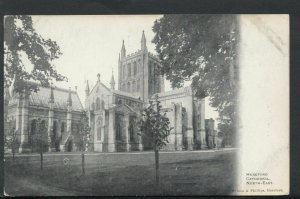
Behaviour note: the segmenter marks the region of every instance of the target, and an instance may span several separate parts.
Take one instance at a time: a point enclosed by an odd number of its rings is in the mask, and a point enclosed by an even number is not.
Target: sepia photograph
[[[4,100],[4,196],[197,196],[220,195],[289,195],[289,15],[180,14],[155,15],[4,15]]]

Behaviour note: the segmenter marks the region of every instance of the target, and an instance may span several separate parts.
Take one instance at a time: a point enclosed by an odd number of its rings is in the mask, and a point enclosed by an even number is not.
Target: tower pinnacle
[[[114,78],[113,69],[112,70],[112,75],[110,83],[112,91],[113,90],[115,89],[115,82]]]
[[[121,59],[125,58],[126,54],[125,44],[124,43],[124,39],[122,43],[121,54]]]
[[[146,50],[147,48],[146,43],[146,39],[145,34],[143,29],[141,41],[141,50]]]

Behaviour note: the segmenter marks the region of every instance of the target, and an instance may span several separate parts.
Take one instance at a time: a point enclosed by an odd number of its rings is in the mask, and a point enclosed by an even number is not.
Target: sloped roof
[[[188,87],[181,87],[183,88],[179,88],[172,90],[161,93],[157,93],[159,97],[163,97],[167,96],[174,95],[182,93],[183,93],[187,90],[184,90]],[[155,93],[153,96],[150,97],[153,98],[155,97]]]
[[[129,112],[137,113],[136,112],[133,108],[126,104],[120,104],[122,105],[118,105],[113,108],[116,110],[120,110],[118,111],[126,112],[126,110]]]
[[[136,96],[132,93],[127,92],[118,90],[111,90],[112,93],[123,96],[137,100],[140,100],[139,97]]]
[[[50,88],[40,87],[39,86],[39,91],[35,92],[32,92],[29,97],[29,103],[30,105],[48,107],[49,105],[49,100],[50,92],[51,92]],[[67,109],[67,102],[69,93],[69,89],[57,88],[57,87],[53,89],[54,99],[54,108],[63,109]],[[81,103],[78,95],[75,91],[71,91],[72,105],[72,110],[78,111],[82,111],[83,107]]]

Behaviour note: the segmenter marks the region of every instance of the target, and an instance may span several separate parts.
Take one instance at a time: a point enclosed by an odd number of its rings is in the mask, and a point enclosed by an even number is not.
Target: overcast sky
[[[59,73],[68,77],[68,82],[56,82],[54,85],[65,88],[71,87],[74,91],[74,87],[77,86],[77,91],[83,104],[85,97],[84,91],[85,87],[85,81],[89,79],[90,89],[95,85],[97,78],[97,73],[101,73],[101,81],[109,87],[109,83],[113,68],[114,72],[116,82],[117,81],[118,67],[118,56],[121,49],[122,41],[124,39],[127,55],[140,49],[142,32],[144,29],[147,42],[147,46],[149,51],[155,54],[155,46],[151,41],[155,35],[152,30],[153,22],[163,16],[161,15],[127,15],[119,16],[115,15],[89,16],[32,16],[34,29],[46,39],[50,39],[57,42],[62,52],[62,56],[54,62],[57,70]],[[208,107],[208,98],[206,101],[206,118],[217,118],[217,113],[212,108]],[[166,90],[170,90],[170,84],[166,81]]]

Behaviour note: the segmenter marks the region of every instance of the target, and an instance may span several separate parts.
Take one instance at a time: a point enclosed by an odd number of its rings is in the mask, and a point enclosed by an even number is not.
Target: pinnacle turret
[[[110,83],[112,91],[113,90],[115,89],[115,83],[113,71],[112,69],[112,75]]]
[[[126,51],[124,41],[124,39],[122,43],[121,54],[121,59],[125,58],[126,56]]]
[[[147,48],[146,43],[146,39],[145,34],[143,29],[141,41],[141,50],[146,50]]]

